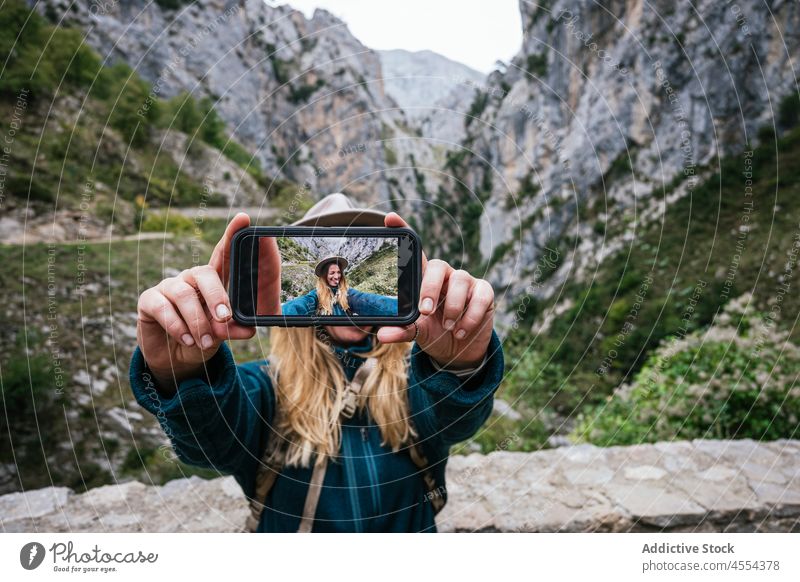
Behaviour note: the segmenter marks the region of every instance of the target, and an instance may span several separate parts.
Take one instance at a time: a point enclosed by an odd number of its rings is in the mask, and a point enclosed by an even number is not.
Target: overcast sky
[[[521,23],[517,0],[297,0],[281,1],[267,0],[270,5],[288,4],[310,17],[316,7],[324,8],[342,19],[354,35],[365,45],[374,49],[432,50],[484,73],[491,72],[497,59],[508,61],[519,51],[522,40]]]

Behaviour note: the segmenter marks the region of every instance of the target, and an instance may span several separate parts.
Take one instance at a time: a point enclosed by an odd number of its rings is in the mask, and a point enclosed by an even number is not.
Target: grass
[[[553,300],[540,301],[525,295],[513,309],[519,326],[505,337],[507,374],[497,394],[524,417],[518,421],[493,416],[475,438],[458,449],[466,452],[477,446],[484,453],[503,448],[510,450],[532,450],[547,446],[547,438],[564,421],[562,434],[568,431],[580,413],[598,409],[617,386],[634,378],[662,342],[680,333],[704,333],[719,310],[741,294],[752,290],[754,310],[765,312],[774,306],[794,238],[800,231],[800,129],[786,130],[776,149],[768,144],[753,150],[752,212],[745,214],[744,154],[721,159],[719,171],[668,208],[663,220],[635,230],[636,236],[615,254],[604,259],[587,282],[568,277],[559,300],[574,305],[553,319],[546,333],[532,338],[531,325],[554,308]],[[784,293],[776,326],[789,334],[790,341],[797,343],[800,336],[795,320],[800,310],[800,296],[792,291],[800,284],[795,271],[788,279],[792,292]],[[751,227],[740,253],[736,248],[741,224]],[[562,258],[566,254],[556,241],[549,242]],[[704,281],[698,297],[694,289]],[[733,271],[732,283],[725,283]],[[743,224],[743,215],[751,217]]]
[[[723,159],[720,171],[696,187],[694,191],[668,208],[662,222],[637,230],[637,236],[616,254],[604,260],[596,275],[589,282],[574,282],[566,286],[562,299],[571,298],[575,306],[554,320],[545,338],[539,340],[537,351],[553,355],[554,361],[571,370],[587,392],[592,388],[598,398],[606,396],[613,387],[639,370],[645,358],[661,341],[677,332],[692,300],[692,291],[700,280],[707,283],[688,321],[688,332],[705,327],[728,299],[752,289],[756,308],[765,310],[775,296],[793,238],[800,230],[800,130],[793,130],[780,140],[778,155],[767,146],[753,152],[753,210],[747,223],[750,228],[742,253],[736,251],[737,238],[744,214],[743,156]],[[794,325],[794,314],[800,313],[800,299],[796,293],[789,293],[783,300],[781,325],[792,329],[791,338],[796,342],[800,333]],[[604,374],[596,374],[610,355],[614,357]],[[553,304],[544,304],[539,308],[545,313]],[[734,273],[730,285],[725,282],[730,272]]]
[[[397,247],[393,245],[385,245],[354,268],[349,275],[349,285],[353,288],[365,292],[391,296],[396,296],[398,292],[397,287]]]
[[[129,361],[135,345],[136,304],[140,293],[166,276],[193,265],[193,252],[204,262],[224,229],[224,221],[205,220],[202,231],[164,241],[130,241],[80,246],[35,244],[24,247],[0,245],[0,259],[5,267],[0,273],[0,286],[3,290],[4,332],[0,338],[0,374],[6,404],[0,414],[12,416],[26,430],[14,430],[13,455],[7,429],[0,435],[0,463],[16,464],[21,482],[10,483],[12,489],[65,485],[79,490],[130,478],[161,483],[177,476],[207,473],[151,453],[163,445],[163,437],[155,438],[146,431],[159,427],[154,417],[132,405],[133,399],[127,379]],[[231,345],[239,362],[262,358],[267,346],[261,338]],[[143,413],[143,421],[132,420],[133,436],[107,414],[113,408]],[[109,383],[104,390],[91,390],[75,379],[84,372]],[[37,412],[40,431],[34,430],[33,410]],[[58,391],[59,374],[64,388]],[[140,453],[144,462],[136,461]]]

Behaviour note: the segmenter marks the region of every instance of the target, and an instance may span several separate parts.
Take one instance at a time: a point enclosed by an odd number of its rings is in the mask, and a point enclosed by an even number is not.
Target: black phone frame
[[[404,326],[412,323],[418,319],[420,315],[418,307],[422,277],[422,245],[420,237],[413,229],[402,227],[371,227],[353,226],[349,227],[305,226],[255,226],[240,230],[232,237],[230,251],[229,284],[228,289],[232,310],[233,319],[242,325],[254,327],[308,327],[324,325],[355,327],[374,325]],[[243,314],[239,308],[239,278],[237,274],[237,261],[240,255],[239,247],[246,238],[253,236],[282,237],[280,236],[351,237],[395,238],[403,235],[408,236],[411,242],[411,257],[408,266],[401,270],[398,262],[398,297],[402,283],[409,285],[411,301],[411,313],[406,316],[297,316],[274,315],[264,316]]]

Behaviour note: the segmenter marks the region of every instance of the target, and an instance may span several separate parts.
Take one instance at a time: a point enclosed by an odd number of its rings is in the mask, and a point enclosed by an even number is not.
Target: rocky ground
[[[610,531],[800,531],[800,440],[782,440],[773,442],[695,440],[603,449],[588,444],[532,453],[495,452],[488,455],[455,456],[450,460],[447,473],[449,502],[437,519],[438,531],[561,532]],[[196,477],[172,481],[158,488],[134,481],[94,489],[80,496],[62,486],[0,496],[0,528],[6,532],[58,531],[233,532],[242,527],[248,510],[240,489],[233,476],[207,480]]]

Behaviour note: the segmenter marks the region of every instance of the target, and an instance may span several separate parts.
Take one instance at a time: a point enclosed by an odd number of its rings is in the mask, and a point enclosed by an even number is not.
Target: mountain
[[[266,174],[302,185],[316,197],[343,189],[366,204],[380,203],[389,208],[404,206],[403,200],[415,197],[419,179],[411,169],[411,161],[434,166],[434,153],[410,128],[403,112],[384,89],[379,56],[352,36],[345,23],[326,11],[318,8],[310,19],[288,5],[270,6],[261,0],[131,1],[104,4],[101,11],[89,0],[66,3],[59,0],[28,1],[51,20],[86,30],[86,42],[111,62],[127,62],[149,83],[158,96],[171,97],[185,91],[197,98],[208,97],[236,139],[252,152]]]
[[[311,261],[315,262],[327,256],[343,256],[348,262],[348,269],[353,269],[384,247],[390,247],[395,249],[394,253],[396,255],[397,239],[363,237],[359,238],[331,237],[297,237],[292,239],[294,243],[306,249],[310,253]]]
[[[583,429],[598,415],[607,431],[576,431],[569,438],[587,438],[598,444],[637,442],[660,433],[765,438],[775,412],[796,420],[797,389],[792,380],[780,385],[771,373],[744,379],[740,368],[783,369],[800,336],[796,321],[800,303],[794,287],[800,201],[800,101],[793,64],[800,53],[800,12],[793,3],[774,1],[746,9],[706,0],[681,10],[674,2],[559,0],[545,3],[520,2],[524,32],[523,48],[507,66],[497,68],[475,92],[464,140],[447,154],[445,179],[423,220],[430,255],[444,256],[491,281],[496,293],[498,321],[512,367],[501,394],[521,415],[542,420],[541,433],[511,423],[497,428],[491,444],[502,443],[502,435],[522,429],[527,448],[571,432],[577,418],[591,409]],[[642,426],[627,412],[642,403],[629,395],[663,396],[662,408],[644,408]],[[755,340],[762,347],[738,359],[727,343],[747,345]],[[697,382],[682,392],[687,366],[698,370]],[[690,428],[681,410],[701,411],[701,419]],[[736,386],[730,401],[720,396],[719,386]],[[765,395],[769,385],[782,393],[774,400]],[[714,353],[698,346],[706,333]],[[727,310],[729,304],[745,306],[733,316]],[[761,429],[747,424],[754,415]]]
[[[383,81],[385,90],[406,113],[410,119],[422,119],[431,113],[426,109],[447,98],[454,88],[454,84],[465,80],[482,81],[485,75],[469,67],[429,50],[418,51],[414,52],[400,49],[378,51],[384,76]]]
[[[323,9],[308,19],[294,9],[250,1],[29,2],[42,16],[29,19],[22,0],[7,0],[0,8],[0,49],[9,62],[0,77],[0,111],[15,139],[0,155],[0,233],[4,242],[50,241],[54,244],[0,245],[5,332],[0,337],[0,368],[7,413],[0,420],[0,492],[62,483],[79,489],[131,478],[161,482],[196,471],[174,460],[160,426],[133,402],[125,377],[135,338],[137,299],[142,290],[207,258],[231,210],[253,205],[261,221],[289,222],[325,193],[342,190],[366,204],[399,209],[424,239],[426,253],[492,282],[497,298],[496,320],[510,366],[500,391],[501,413],[459,450],[530,450],[586,439],[599,444],[624,444],[671,433],[681,438],[789,438],[798,413],[796,314],[800,312],[796,270],[800,207],[800,101],[791,66],[800,53],[800,14],[794,4],[776,0],[751,7],[702,0],[683,10],[671,2],[563,0],[520,4],[525,34],[520,53],[484,78],[460,77],[421,122],[402,107],[412,107],[386,83],[399,76]],[[267,337],[231,344],[238,362],[263,357]],[[432,100],[424,69],[415,90]],[[651,431],[649,410],[666,409]]]
[[[463,114],[468,110],[472,97],[468,83],[480,83],[485,79],[485,75],[463,64],[449,59],[437,53],[427,50],[413,52],[400,49],[378,51],[383,71],[385,90],[405,112],[411,123],[420,128],[426,137],[455,143],[463,137]]]
[[[798,56],[800,13],[793,4],[775,0],[741,15],[722,2],[701,1],[691,10],[678,10],[673,2],[614,1],[601,5],[581,0],[560,0],[540,4],[520,1],[524,33],[523,48],[506,67],[492,72],[483,86],[476,87],[465,139],[449,156],[445,168],[452,176],[434,200],[451,217],[444,221],[431,215],[426,223],[446,256],[465,253],[472,268],[484,268],[496,289],[502,290],[501,311],[512,315],[516,303],[528,293],[546,301],[570,278],[588,278],[607,257],[625,248],[634,227],[662,217],[666,188],[670,191],[665,203],[670,205],[713,172],[722,156],[740,153],[748,142],[753,144],[762,125],[771,123],[782,100],[797,93],[791,59]],[[534,278],[535,272],[547,271],[547,281]],[[542,266],[555,261],[558,268]]]

